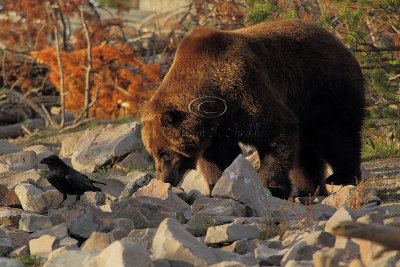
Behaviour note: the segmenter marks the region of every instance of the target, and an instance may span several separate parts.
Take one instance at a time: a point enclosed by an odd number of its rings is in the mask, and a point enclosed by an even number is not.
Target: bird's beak
[[[42,164],[46,164],[47,162],[46,163],[46,158],[43,159],[38,163]]]

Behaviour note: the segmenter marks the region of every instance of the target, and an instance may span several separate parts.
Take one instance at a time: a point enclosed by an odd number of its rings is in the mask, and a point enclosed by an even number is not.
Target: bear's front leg
[[[293,165],[296,155],[298,143],[298,135],[297,122],[293,121],[292,123],[288,122],[284,125],[277,125],[269,126],[269,133],[267,133],[268,139],[267,137],[268,143],[263,143],[257,146],[260,160],[260,168],[259,173],[264,186],[269,188],[273,196],[284,198],[289,198],[291,193],[292,185],[289,175],[289,172]]]
[[[214,138],[209,147],[203,152],[202,156],[198,159],[197,164],[200,170],[206,179],[208,183],[211,187],[216,183],[221,176],[223,172],[234,160],[241,152],[241,150],[236,140],[218,138]]]

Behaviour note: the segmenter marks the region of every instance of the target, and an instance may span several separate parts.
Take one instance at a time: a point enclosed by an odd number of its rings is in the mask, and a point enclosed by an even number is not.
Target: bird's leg
[[[63,199],[59,204],[57,207],[58,208],[60,208],[65,200],[67,199],[67,195],[65,194],[63,194]]]
[[[79,200],[80,202],[80,195],[78,195],[77,194],[76,199],[71,205],[70,208],[72,208]]]

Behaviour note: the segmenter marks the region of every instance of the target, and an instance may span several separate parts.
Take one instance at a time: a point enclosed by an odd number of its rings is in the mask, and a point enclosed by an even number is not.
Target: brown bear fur
[[[257,149],[260,159],[260,176],[264,185],[270,188],[273,194],[280,197],[289,197],[292,182],[299,190],[301,195],[313,194],[318,188],[320,194],[327,194],[324,176],[326,163],[330,164],[334,172],[327,181],[339,184],[352,184],[360,177],[360,154],[361,144],[360,131],[362,124],[364,104],[364,90],[362,73],[356,60],[340,41],[327,31],[313,24],[296,20],[280,20],[260,24],[250,27],[232,31],[222,31],[206,28],[197,29],[180,43],[172,66],[152,98],[141,108],[142,138],[147,149],[155,159],[157,178],[177,186],[186,170],[198,167],[207,179],[210,185],[215,184],[223,172],[241,152],[238,142],[251,145]],[[194,101],[204,101],[194,106]]]

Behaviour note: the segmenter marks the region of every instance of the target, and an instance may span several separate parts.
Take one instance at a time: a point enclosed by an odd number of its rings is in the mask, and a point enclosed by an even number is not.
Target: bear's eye
[[[159,152],[158,154],[159,158],[165,158],[167,155],[167,153],[165,152]]]

